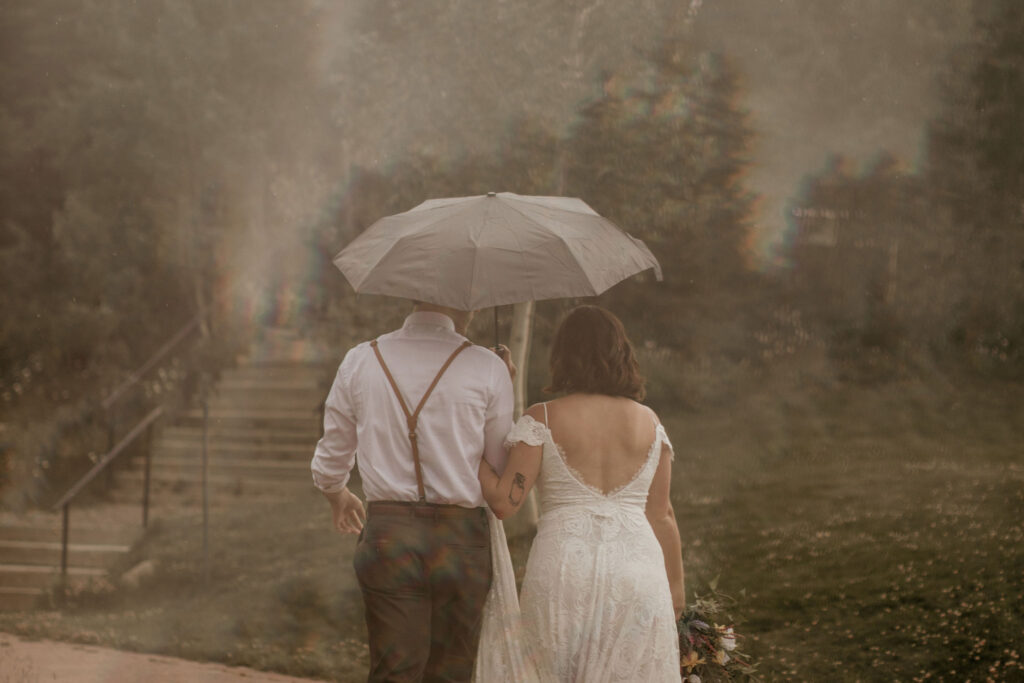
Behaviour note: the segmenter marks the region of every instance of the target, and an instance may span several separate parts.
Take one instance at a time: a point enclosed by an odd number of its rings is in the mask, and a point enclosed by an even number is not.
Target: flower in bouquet
[[[734,603],[731,598],[717,592],[714,581],[711,586],[711,594],[698,597],[694,605],[687,610],[677,624],[680,642],[680,663],[683,680],[687,683],[715,683],[719,681],[756,681],[756,668],[752,663],[749,655],[742,651],[738,643],[739,634],[735,631],[734,626],[718,623],[723,616],[725,600]]]
[[[736,637],[732,626],[719,629],[719,647],[726,651],[733,651],[736,647]]]
[[[698,665],[704,663],[704,659],[694,650],[691,650],[681,656],[681,665],[687,670],[691,670]]]

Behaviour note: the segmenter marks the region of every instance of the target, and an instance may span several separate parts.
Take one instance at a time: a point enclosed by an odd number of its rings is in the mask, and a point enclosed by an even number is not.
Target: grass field
[[[681,414],[661,411],[677,450],[674,498],[682,536],[689,594],[702,593],[716,576],[719,590],[736,599],[732,610],[742,647],[753,654],[766,681],[1024,681],[1024,390],[1000,383],[937,391],[934,386],[910,381],[878,388],[838,387],[803,391],[768,384],[719,408]],[[253,508],[243,500],[214,514],[208,579],[201,557],[201,534],[196,516],[156,523],[131,560],[155,559],[158,572],[138,590],[98,590],[78,596],[72,607],[26,615],[0,615],[0,629],[26,635],[89,642],[343,681],[363,679],[366,659],[360,597],[345,555],[354,540],[329,533],[327,505],[314,493],[271,508]],[[522,563],[527,546],[519,543],[513,554]]]
[[[941,409],[928,394],[917,397],[932,409],[924,414],[914,403],[914,393],[846,390],[842,394],[818,397],[815,405],[774,403],[736,415],[673,425],[676,434],[693,434],[693,453],[685,458],[685,438],[675,438],[682,457],[677,508],[691,593],[720,574],[719,589],[736,597],[746,648],[758,657],[764,679],[808,681],[1024,680],[1024,432],[1024,412],[1019,393],[974,396],[972,405]]]

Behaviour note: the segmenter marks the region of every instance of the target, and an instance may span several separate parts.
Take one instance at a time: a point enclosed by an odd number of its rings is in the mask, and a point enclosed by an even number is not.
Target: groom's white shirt
[[[481,456],[501,473],[507,456],[502,442],[512,426],[513,391],[508,369],[495,353],[475,345],[460,353],[437,385],[419,415],[417,433],[427,502],[474,507],[485,506],[477,475]],[[342,361],[325,404],[324,433],[317,446],[311,465],[315,486],[328,493],[346,486],[357,458],[366,501],[414,501],[419,498],[405,417],[368,341],[351,349]],[[379,337],[379,348],[412,412],[444,362],[465,338],[456,332],[451,318],[440,313],[416,312],[408,316],[402,328]]]

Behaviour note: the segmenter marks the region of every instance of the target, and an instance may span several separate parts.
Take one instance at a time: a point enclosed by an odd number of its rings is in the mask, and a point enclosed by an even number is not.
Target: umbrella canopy
[[[388,295],[422,301],[461,310],[469,310],[533,300],[595,296],[629,276],[652,268],[660,281],[661,267],[645,245],[602,217],[579,198],[526,196],[509,193],[491,193],[477,196],[428,200],[408,211],[378,220],[334,257],[334,262],[357,292]]]

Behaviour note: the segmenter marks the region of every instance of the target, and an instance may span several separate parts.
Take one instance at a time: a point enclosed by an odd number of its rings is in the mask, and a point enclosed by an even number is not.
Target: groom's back
[[[470,346],[459,354],[442,376],[424,404],[418,418],[416,433],[428,501],[450,503],[473,507],[482,505],[477,476],[480,455],[485,451],[488,416],[493,419],[495,401],[501,401],[494,387],[502,387],[496,379],[508,374],[505,366],[496,355],[481,347]],[[360,472],[368,499],[417,500],[406,417],[380,364],[366,344],[354,350],[350,384],[356,417]],[[446,360],[460,344],[456,334],[409,333],[406,329],[381,336],[379,349],[409,410],[414,411]]]

